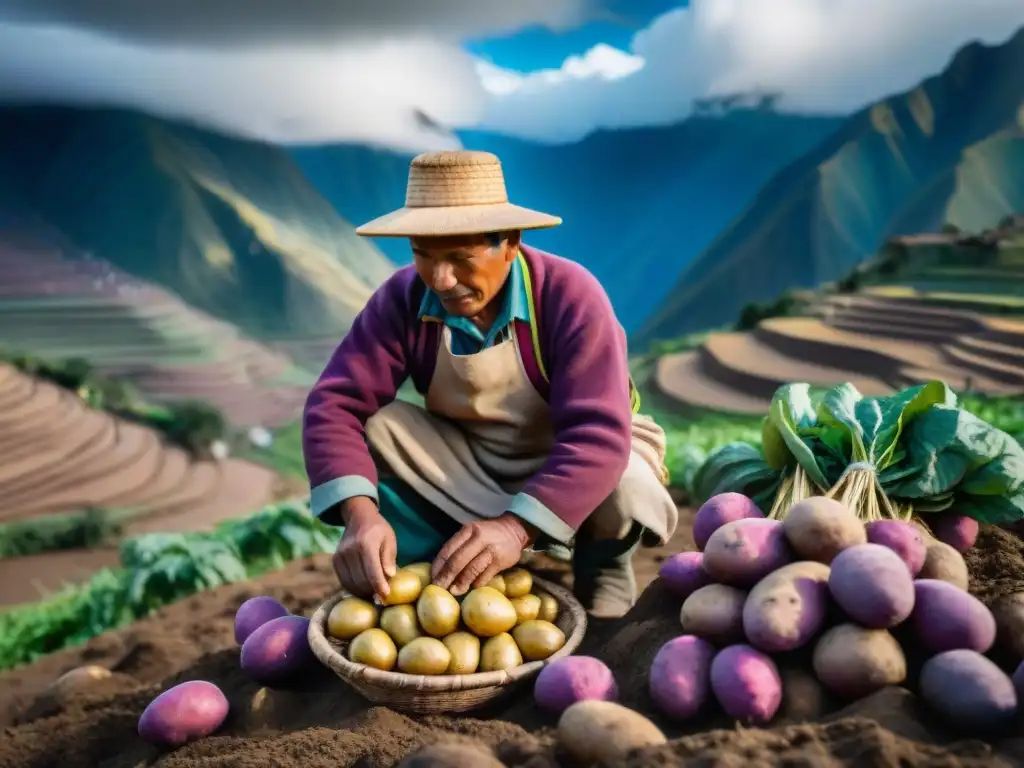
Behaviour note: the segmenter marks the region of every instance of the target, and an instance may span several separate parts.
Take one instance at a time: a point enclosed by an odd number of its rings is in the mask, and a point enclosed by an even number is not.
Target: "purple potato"
[[[229,712],[229,702],[221,690],[211,682],[195,680],[179,684],[161,693],[146,707],[138,721],[137,729],[140,737],[148,742],[161,746],[176,747],[211,734],[222,725]]]
[[[716,649],[706,641],[693,635],[683,635],[664,644],[654,658],[649,673],[649,692],[656,706],[671,719],[683,720],[693,716],[702,708],[708,697],[710,682],[710,668]]]
[[[866,526],[867,538],[868,542],[886,547],[892,550],[904,561],[912,577],[917,577],[925,561],[927,545],[921,531],[917,526],[904,521],[887,519],[869,522]]]
[[[710,678],[712,692],[726,714],[735,719],[749,723],[762,725],[767,723],[776,715],[782,700],[782,682],[778,669],[772,659],[748,645],[734,645],[723,649],[714,658],[711,665]]]
[[[721,583],[742,587],[752,586],[773,571],[791,562],[792,554],[784,534],[782,523],[776,520],[761,518],[749,518],[726,523],[711,535],[704,549],[703,567],[713,579]]]
[[[746,518],[764,518],[763,513],[751,499],[741,494],[733,492],[725,492],[712,497],[705,502],[698,510],[695,517],[692,530],[695,543],[699,550],[703,551],[712,534],[722,526],[727,523]]]
[[[274,619],[289,615],[290,613],[280,602],[268,596],[257,596],[249,599],[242,603],[235,615],[234,629],[236,642],[240,645],[259,627]]]
[[[745,591],[727,585],[710,584],[697,590],[684,601],[680,613],[680,622],[685,633],[695,635],[718,645],[725,645],[742,641],[744,636],[742,618],[743,610],[747,595]]]
[[[812,561],[801,561],[783,567],[764,578],[750,592],[743,609],[743,626],[748,642],[758,649],[770,653],[794,650],[808,643],[823,627],[827,617],[829,566]]]
[[[815,675],[829,689],[840,696],[849,699],[861,698],[888,685],[897,685],[905,681],[907,673],[907,665],[905,655],[898,641],[885,629],[870,629],[851,624],[840,624],[830,629],[822,635],[815,647],[812,660]]]
[[[964,649],[984,653],[990,649],[996,638],[996,621],[991,611],[978,599],[948,582],[936,579],[919,579],[914,582],[915,592],[915,604],[910,619],[918,640],[925,649],[933,653]]]
[[[867,539],[863,522],[841,502],[824,496],[814,496],[793,504],[783,520],[784,531],[788,541],[800,560],[809,560],[829,564],[838,553],[852,546],[865,543]]]
[[[936,538],[961,553],[969,549],[975,545],[979,531],[979,522],[969,517],[946,512],[938,514],[928,520],[929,525]]]
[[[252,679],[264,686],[272,687],[286,683],[312,666],[316,659],[309,646],[307,636],[309,619],[301,616],[290,615],[271,620],[254,631],[244,643],[241,650],[241,667]]]
[[[618,688],[612,672],[605,663],[596,658],[588,656],[568,656],[553,661],[543,668],[538,675],[534,688],[535,701],[541,709],[554,714],[559,714],[573,704],[586,700],[596,700],[613,701],[618,698]]]
[[[915,595],[914,582],[904,561],[893,550],[878,544],[866,543],[849,548],[839,553],[832,562],[828,585],[831,595],[840,608],[853,620],[866,628],[887,629],[898,625],[909,617],[914,607]]]
[[[976,731],[984,731],[1001,728],[1011,723],[1018,708],[1018,694],[1013,681],[989,659],[974,650],[957,649],[940,653],[924,663],[920,676],[920,690],[923,700],[957,726]]]
[[[659,570],[659,575],[669,590],[677,596],[685,599],[696,590],[710,583],[710,577],[703,567],[703,555],[699,552],[681,552],[666,559],[662,564]]]

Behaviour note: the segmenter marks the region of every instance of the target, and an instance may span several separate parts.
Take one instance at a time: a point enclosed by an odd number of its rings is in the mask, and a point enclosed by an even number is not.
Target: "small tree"
[[[192,401],[173,404],[168,407],[170,418],[164,429],[169,439],[195,455],[208,456],[211,443],[224,439],[226,431],[226,422],[222,414],[216,409],[204,403]]]

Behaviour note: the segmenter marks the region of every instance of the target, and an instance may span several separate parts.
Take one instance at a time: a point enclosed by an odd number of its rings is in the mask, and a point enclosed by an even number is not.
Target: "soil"
[[[258,580],[202,593],[169,607],[147,619],[0,676],[0,768],[114,768],[156,765],[166,768],[370,767],[395,765],[422,746],[439,741],[470,741],[488,748],[509,768],[547,768],[569,764],[554,744],[552,719],[537,712],[527,690],[470,717],[410,717],[370,704],[321,667],[286,690],[261,689],[242,674],[233,637],[233,613],[248,597],[267,593],[307,616],[337,586],[327,556],[300,561]],[[619,681],[621,702],[649,716],[671,739],[666,746],[636,752],[619,765],[638,766],[876,766],[1007,766],[1024,764],[1024,739],[1001,733],[986,742],[956,732],[950,724],[936,721],[909,689],[892,687],[846,707],[824,695],[799,657],[781,661],[786,687],[785,709],[769,729],[740,728],[713,713],[680,726],[658,716],[646,694],[647,670],[657,647],[678,634],[678,602],[654,581],[625,619],[593,624],[579,653],[602,657]],[[136,734],[137,719],[148,702],[164,688],[188,679],[208,679],[220,686],[233,706],[228,720],[217,734],[168,753],[146,745]],[[968,558],[973,592],[987,602],[1024,591],[1024,543],[1011,533],[986,527]],[[49,693],[46,689],[62,672],[86,664],[103,665],[114,674],[77,692]],[[637,565],[644,579],[651,579],[664,550],[642,550]],[[680,539],[669,547],[685,544],[690,519],[682,519]]]

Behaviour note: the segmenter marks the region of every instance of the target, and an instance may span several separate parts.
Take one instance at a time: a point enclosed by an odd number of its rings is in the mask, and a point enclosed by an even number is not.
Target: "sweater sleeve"
[[[564,543],[571,539],[582,523],[616,488],[628,464],[631,448],[632,422],[626,337],[615,316],[608,297],[596,278],[580,267],[563,286],[555,288],[544,300],[550,308],[544,318],[550,325],[543,334],[549,340],[549,401],[556,440],[547,460],[512,501],[509,511],[537,524],[545,533]],[[539,524],[543,520],[561,521],[548,525]]]
[[[377,472],[366,442],[365,424],[378,410],[394,400],[398,390],[408,374],[407,326],[409,319],[404,292],[396,274],[379,288],[355,319],[351,328],[334,352],[306,400],[303,418],[303,453],[311,490],[311,512],[330,524],[340,524],[336,506],[347,498],[363,495],[378,501]]]

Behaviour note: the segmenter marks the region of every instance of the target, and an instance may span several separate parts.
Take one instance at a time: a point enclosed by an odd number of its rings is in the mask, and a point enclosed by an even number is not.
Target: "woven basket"
[[[492,702],[507,695],[532,678],[551,661],[570,655],[580,646],[587,627],[587,616],[581,604],[564,588],[534,576],[534,585],[553,596],[559,604],[559,614],[555,624],[565,633],[566,641],[562,648],[546,660],[527,663],[508,670],[460,675],[427,676],[383,671],[361,664],[351,662],[346,656],[348,642],[336,640],[326,633],[326,623],[330,612],[337,603],[350,595],[343,591],[327,600],[319,607],[310,620],[308,635],[310,648],[321,662],[371,702],[410,714],[433,714],[465,712]]]

